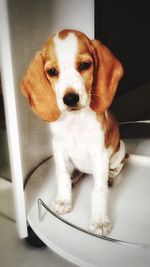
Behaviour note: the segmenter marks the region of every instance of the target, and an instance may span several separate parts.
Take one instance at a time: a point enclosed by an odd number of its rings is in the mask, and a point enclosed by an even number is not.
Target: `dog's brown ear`
[[[95,112],[99,113],[103,113],[111,104],[117,88],[119,80],[120,80],[123,74],[123,68],[121,64],[118,59],[116,59],[114,55],[110,52],[108,48],[99,41],[97,40],[93,40],[92,42],[94,49],[94,57],[96,62],[95,79],[94,85],[91,94],[91,101],[90,106]]]
[[[28,99],[33,111],[42,119],[45,121],[50,122],[57,120],[60,115],[60,111],[58,108],[55,94],[51,87],[50,83],[47,79],[44,72],[44,66],[43,57],[41,52],[38,52],[35,57],[31,63],[23,80],[21,83],[21,89],[24,95],[28,97]]]

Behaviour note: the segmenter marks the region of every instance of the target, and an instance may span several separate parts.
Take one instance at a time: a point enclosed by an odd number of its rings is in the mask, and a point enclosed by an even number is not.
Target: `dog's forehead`
[[[65,41],[66,40],[67,42],[67,38],[69,41],[69,36],[74,36],[74,40],[76,40],[77,47],[78,51],[77,50],[78,54],[80,54],[90,52],[90,49],[91,43],[88,37],[83,33],[79,31],[75,30],[69,30],[65,29],[67,30],[63,30],[58,33],[58,38]],[[73,42],[73,37],[72,40]]]
[[[58,32],[51,37],[48,41],[45,46],[44,53],[45,57],[53,59],[53,58],[58,57],[58,53],[60,57],[64,55],[65,56],[66,55],[68,59],[70,55],[74,56],[90,52],[90,41],[87,37],[86,35],[81,32],[73,30],[65,30]]]
[[[61,66],[65,64],[65,62],[68,62],[69,64],[74,63],[76,56],[78,52],[78,41],[76,35],[73,33],[69,33],[66,37],[66,38],[61,39],[58,32],[54,38],[55,50],[56,56],[58,60],[58,61],[61,65]]]

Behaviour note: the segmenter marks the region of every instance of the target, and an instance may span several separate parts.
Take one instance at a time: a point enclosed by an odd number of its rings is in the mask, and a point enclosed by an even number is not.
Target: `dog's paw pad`
[[[111,232],[111,224],[108,218],[104,219],[106,220],[91,220],[90,226],[89,229],[92,233],[99,235],[106,236]]]
[[[52,203],[51,207],[53,211],[55,211],[57,213],[62,215],[63,214],[69,213],[72,209],[72,205],[71,201],[65,200],[66,199],[56,198]]]

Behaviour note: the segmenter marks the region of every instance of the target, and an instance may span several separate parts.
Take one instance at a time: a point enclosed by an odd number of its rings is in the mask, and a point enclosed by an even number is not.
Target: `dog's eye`
[[[54,68],[51,68],[47,70],[48,75],[51,76],[57,76],[58,75],[58,71]]]
[[[89,69],[92,63],[90,62],[81,62],[79,66],[79,71],[85,70]]]

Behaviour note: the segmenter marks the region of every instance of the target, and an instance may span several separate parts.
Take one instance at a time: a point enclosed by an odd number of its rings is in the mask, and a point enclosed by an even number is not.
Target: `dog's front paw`
[[[58,197],[56,197],[56,198],[52,203],[52,207],[51,205],[52,210],[56,212],[57,213],[62,215],[63,214],[69,213],[72,209],[72,202],[62,198]]]
[[[111,231],[111,224],[108,218],[109,217],[106,217],[102,219],[98,218],[91,218],[89,230],[93,233],[98,235],[107,236]]]

